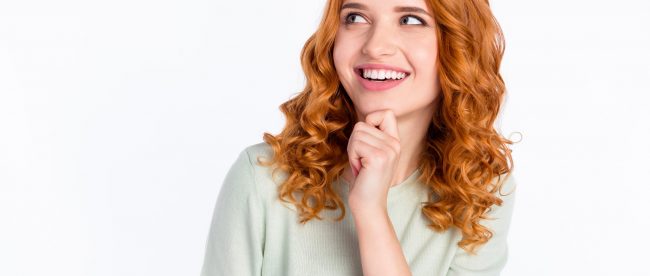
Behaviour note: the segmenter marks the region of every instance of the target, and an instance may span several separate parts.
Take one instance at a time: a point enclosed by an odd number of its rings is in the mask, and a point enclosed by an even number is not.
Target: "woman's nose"
[[[362,53],[370,57],[371,59],[380,58],[383,56],[389,56],[394,54],[396,50],[396,40],[397,36],[390,28],[385,26],[375,25],[369,31],[366,38],[366,41],[362,48]]]

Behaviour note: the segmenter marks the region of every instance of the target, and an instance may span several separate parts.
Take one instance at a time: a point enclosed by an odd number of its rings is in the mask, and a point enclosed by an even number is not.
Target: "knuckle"
[[[358,142],[354,139],[353,139],[349,141],[347,145],[347,150],[349,154],[355,146],[356,148],[356,143]]]
[[[363,130],[358,130],[357,135],[357,136],[362,138],[366,138],[370,135],[369,134],[367,131]]]
[[[354,128],[351,134],[351,137],[355,137],[359,136],[361,132],[363,132],[360,128],[356,128],[355,126],[355,130]]]

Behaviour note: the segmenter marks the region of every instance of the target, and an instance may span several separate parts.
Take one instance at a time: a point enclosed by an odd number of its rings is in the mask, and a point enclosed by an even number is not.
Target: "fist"
[[[386,208],[387,197],[395,171],[399,162],[400,150],[400,141],[396,118],[392,110],[380,110],[367,115],[364,121],[355,124],[347,147],[347,151],[353,174],[353,178],[350,185],[349,202],[352,212],[360,208]]]

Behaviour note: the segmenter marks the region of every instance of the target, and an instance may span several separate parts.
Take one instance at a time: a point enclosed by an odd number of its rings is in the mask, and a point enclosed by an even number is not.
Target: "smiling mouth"
[[[358,69],[356,70],[355,71],[357,75],[358,75],[363,79],[373,82],[381,82],[394,81],[398,81],[406,79],[409,75],[410,77],[410,73],[406,72],[404,77],[400,79],[393,79],[389,78],[381,79],[377,79],[367,78],[363,76],[363,69]]]

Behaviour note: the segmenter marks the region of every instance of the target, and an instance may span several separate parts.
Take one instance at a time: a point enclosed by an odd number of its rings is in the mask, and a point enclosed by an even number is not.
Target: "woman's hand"
[[[400,153],[400,143],[396,118],[392,110],[382,110],[368,114],[363,122],[356,123],[349,140],[347,149],[350,165],[353,171],[353,178],[350,185],[349,202],[351,211],[372,209],[379,210],[386,210],[388,192],[392,184],[393,176],[398,164]]]

